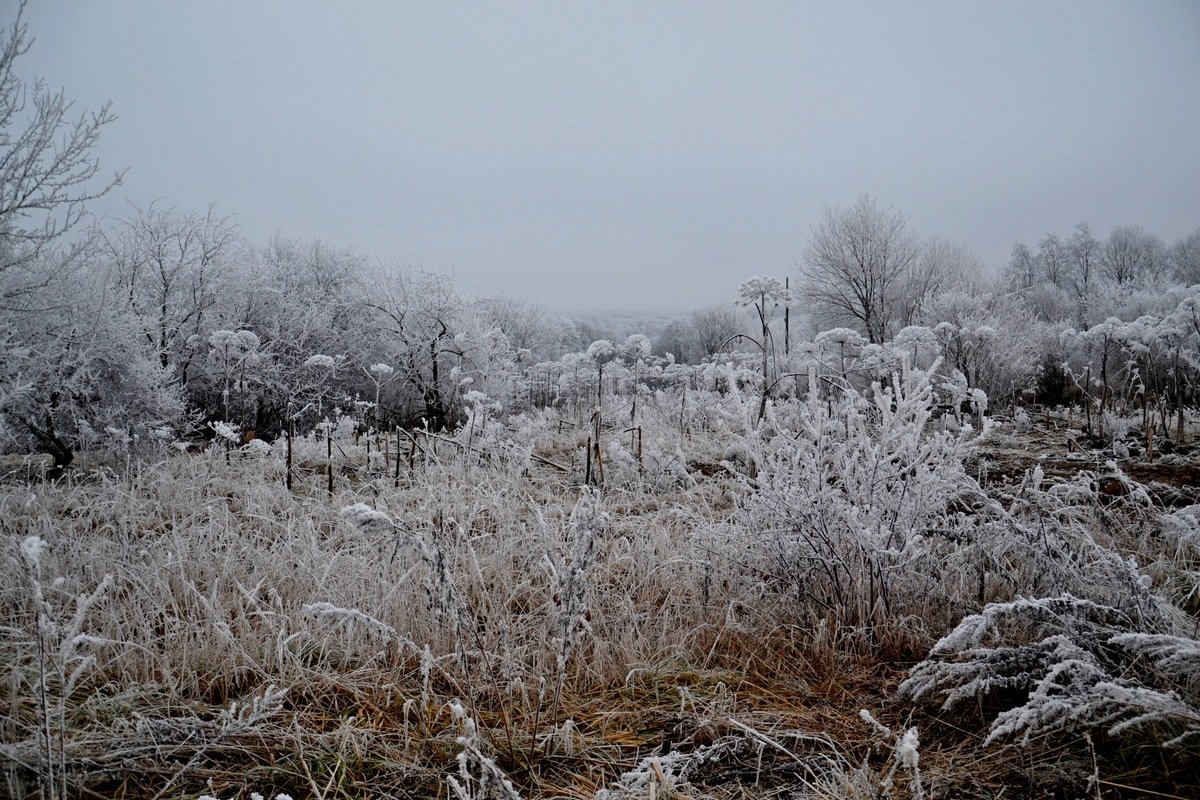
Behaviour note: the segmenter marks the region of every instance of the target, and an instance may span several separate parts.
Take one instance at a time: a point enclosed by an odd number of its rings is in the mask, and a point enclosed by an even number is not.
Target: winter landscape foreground
[[[11,470],[2,487],[4,715],[0,726],[7,792],[12,796],[263,797],[923,797],[1192,795],[1198,789],[1200,532],[1194,457],[1158,456],[1168,476],[1191,466],[1191,479],[1139,484],[1123,468],[1141,437],[1084,440],[1082,411],[1019,412],[997,424],[954,393],[932,334],[871,349],[845,331],[817,339],[800,371],[763,408],[757,361],[664,368],[617,356],[583,379],[576,400],[510,414],[476,391],[455,431],[380,433],[348,425],[269,444],[218,437],[198,453],[110,462],[48,483]],[[1136,420],[1113,414],[1108,423],[1124,434]],[[1078,467],[1045,474],[1037,458]],[[1199,433],[1190,415],[1180,433],[1188,442]]]

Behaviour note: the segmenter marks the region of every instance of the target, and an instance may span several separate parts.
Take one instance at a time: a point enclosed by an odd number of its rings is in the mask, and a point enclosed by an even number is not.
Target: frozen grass
[[[930,386],[918,374],[871,399],[854,391],[770,407],[756,428],[757,400],[731,391],[679,422],[680,403],[644,400],[636,413],[647,447],[639,455],[617,402],[608,409],[605,487],[581,486],[588,429],[553,412],[473,421],[455,436],[403,441],[401,473],[366,456],[365,443],[339,442],[334,496],[325,492],[322,445],[299,445],[296,491],[286,491],[279,455],[214,452],[52,483],[13,482],[0,486],[0,653],[6,672],[0,697],[0,750],[8,795],[144,797],[377,797],[900,797],[988,791],[1011,779],[1014,762],[983,746],[991,719],[962,702],[937,713],[898,698],[894,688],[936,640],[990,603],[1069,592],[1114,607],[1128,663],[1150,663],[1164,699],[1175,684],[1195,690],[1178,580],[1195,568],[1195,514],[1186,509],[1164,517],[1134,483],[1117,501],[1101,503],[1087,478],[1055,485],[1033,473],[1021,486],[990,494],[965,469],[976,433],[936,423]],[[1096,744],[1129,753],[1150,745],[1128,724],[1124,742]],[[1147,575],[1123,556],[1140,548],[1154,555]],[[1017,760],[1026,776],[1046,760],[1028,754]]]

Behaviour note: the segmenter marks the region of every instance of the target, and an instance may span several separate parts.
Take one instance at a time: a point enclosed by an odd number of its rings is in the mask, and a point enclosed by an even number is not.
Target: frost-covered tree
[[[500,296],[482,298],[472,303],[481,315],[484,329],[496,328],[503,333],[514,352],[523,353],[522,359],[529,362],[543,361],[559,357],[575,344],[576,333],[573,324],[566,320],[552,316],[536,306],[515,298]]]
[[[1072,263],[1070,274],[1071,283],[1077,301],[1076,324],[1081,327],[1087,327],[1089,323],[1089,315],[1092,297],[1099,274],[1101,251],[1101,244],[1093,235],[1087,223],[1082,221],[1077,224],[1067,245],[1069,257]]]
[[[880,209],[872,198],[863,195],[850,208],[827,208],[819,226],[814,230],[799,270],[802,281],[801,293],[811,304],[820,324],[856,324],[873,344],[887,339],[898,316],[896,305],[901,288],[920,256],[920,243],[900,213]]]
[[[1172,245],[1168,253],[1168,259],[1173,278],[1185,285],[1191,285],[1200,283],[1200,228]]]
[[[130,316],[138,322],[141,335],[156,353],[162,367],[172,369],[182,386],[188,384],[194,362],[204,357],[208,335],[219,321],[211,318],[223,294],[228,292],[232,258],[239,242],[229,217],[219,217],[211,206],[205,215],[181,213],[176,209],[151,205],[130,219],[119,222],[115,230],[104,235],[103,255],[110,261],[111,285],[117,299],[125,304]]]
[[[102,130],[114,118],[108,108],[74,117],[63,93],[49,91],[40,81],[28,85],[17,72],[17,62],[30,45],[21,7],[0,46],[0,312],[0,449],[49,452],[58,472],[71,463],[77,449],[108,444],[128,445],[157,436],[170,437],[182,416],[182,405],[159,361],[134,338],[131,318],[109,302],[102,274],[88,258],[94,253],[90,236],[68,240],[81,229],[87,202],[109,191],[119,178],[96,180],[100,167],[93,151]]]
[[[256,424],[260,431],[282,431],[287,406],[307,380],[303,365],[312,354],[346,356],[355,353],[354,362],[377,358],[370,352],[378,326],[365,309],[365,260],[354,250],[331,247],[318,239],[302,242],[276,236],[264,247],[247,252],[237,280],[231,284],[225,313],[227,327],[252,331],[259,337],[261,360],[255,372],[258,410]],[[336,383],[342,395],[353,394],[355,388],[369,393],[368,382],[357,370],[346,370],[347,384]],[[308,416],[296,421],[302,426],[320,421]]]
[[[741,321],[734,308],[728,305],[712,305],[692,311],[688,316],[695,338],[701,359],[708,358],[721,351],[727,342],[741,330]]]
[[[964,246],[940,237],[933,237],[922,244],[920,255],[899,285],[895,301],[895,317],[894,326],[901,328],[915,324],[919,321],[923,304],[930,298],[951,287],[971,282],[983,274],[983,267],[979,259]]]
[[[1068,248],[1056,234],[1049,233],[1039,242],[1038,261],[1044,281],[1057,288],[1064,288],[1070,280],[1071,261]]]
[[[71,286],[46,287],[36,295],[50,306],[39,314],[14,315],[1,329],[0,344],[5,352],[0,369],[0,449],[45,452],[53,457],[56,473],[70,465],[79,449],[120,449],[157,440],[171,440],[181,434],[185,418],[184,400],[169,370],[162,367],[156,352],[137,336],[137,322],[120,308],[107,303],[101,275],[81,272]]]
[[[63,92],[50,91],[41,81],[26,82],[18,72],[17,63],[32,43],[22,18],[25,5],[22,1],[0,44],[0,311],[20,310],[38,302],[30,296],[51,282],[64,280],[86,251],[86,240],[63,244],[83,219],[87,202],[108,192],[121,179],[119,174],[107,180],[97,180],[101,168],[94,150],[103,128],[116,119],[107,105],[96,112],[81,112],[76,117]]]
[[[1161,271],[1165,264],[1164,249],[1161,241],[1139,225],[1128,225],[1115,228],[1104,243],[1101,258],[1102,269],[1108,279],[1119,286],[1151,278]]]
[[[470,349],[475,346],[476,340],[467,332],[466,307],[448,276],[430,273],[392,270],[379,278],[379,286],[367,300],[367,305],[375,314],[378,330],[378,341],[383,354],[398,373],[397,380],[414,393],[419,402],[417,409],[407,409],[407,423],[421,419],[434,430],[454,425],[458,408],[456,376],[461,373]]]
[[[718,304],[697,309],[686,315],[673,319],[662,328],[655,337],[655,352],[659,354],[671,353],[680,363],[698,363],[723,351],[731,340],[741,332],[743,327],[742,317],[732,304]]]
[[[1048,326],[1039,322],[1016,294],[978,288],[973,290],[954,290],[943,292],[929,300],[924,307],[924,321],[937,332],[947,366],[962,373],[970,387],[983,389],[995,406],[1006,405],[1020,398],[1023,392],[1034,385],[1039,357],[1051,339]]]
[[[1021,241],[1014,245],[1005,273],[1008,286],[1017,291],[1030,289],[1039,282],[1037,259],[1028,246]]]

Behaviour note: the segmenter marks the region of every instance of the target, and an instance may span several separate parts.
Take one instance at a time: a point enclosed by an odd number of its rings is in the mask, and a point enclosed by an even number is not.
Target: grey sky
[[[1170,241],[1200,227],[1200,2],[702,3],[193,2],[33,0],[26,17],[36,41],[21,70],[67,92],[81,110],[111,100],[120,119],[102,136],[100,152],[105,168],[131,167],[125,182],[98,210],[119,214],[160,197],[182,209],[234,213],[245,236],[263,242],[274,232],[323,239],[406,265],[453,273],[463,290],[520,296],[550,308],[684,309],[733,297],[739,281],[754,274],[789,275],[825,205],[848,205],[862,192],[906,214],[916,231],[962,242],[992,264],[1002,263],[1015,240],[1030,241],[1086,219],[1100,236],[1117,224],[1139,223]],[[6,24],[15,0],[3,0]]]

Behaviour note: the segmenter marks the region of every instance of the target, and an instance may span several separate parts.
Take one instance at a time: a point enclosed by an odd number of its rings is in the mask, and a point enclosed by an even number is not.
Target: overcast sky
[[[746,276],[790,274],[825,206],[850,205],[862,192],[905,214],[916,231],[962,242],[991,264],[1002,264],[1012,246],[1087,220],[1099,236],[1118,224],[1138,223],[1170,241],[1200,227],[1200,2],[1183,2],[685,3],[214,2],[32,0],[26,18],[35,41],[20,70],[64,89],[80,110],[111,101],[119,120],[105,131],[98,150],[106,169],[130,168],[124,184],[96,208],[116,215],[159,198],[184,210],[216,209],[235,215],[243,235],[263,243],[274,233],[320,239],[404,265],[452,273],[466,292],[511,294],[556,310],[627,309],[682,310],[730,298]],[[2,0],[0,20],[11,22],[14,0]]]

